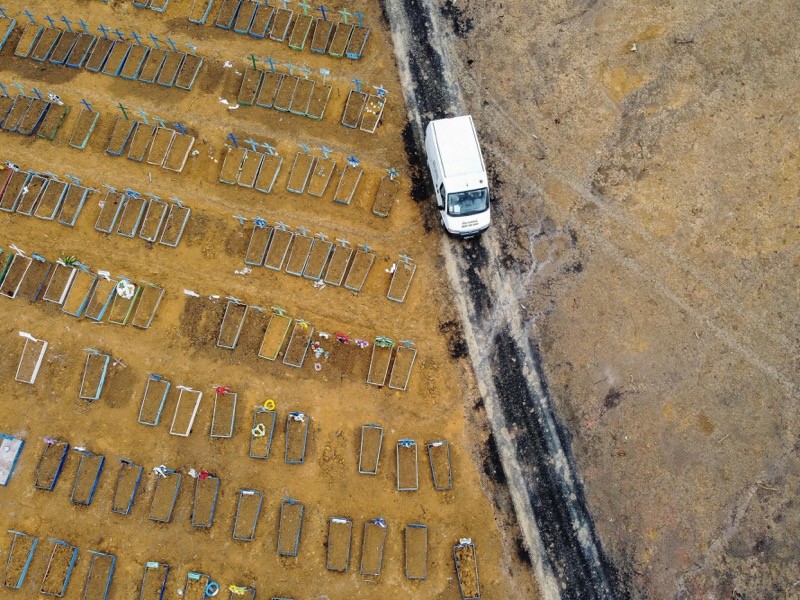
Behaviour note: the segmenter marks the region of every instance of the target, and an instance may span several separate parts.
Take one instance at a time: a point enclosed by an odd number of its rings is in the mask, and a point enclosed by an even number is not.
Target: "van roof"
[[[483,160],[477,136],[471,115],[430,121],[436,139],[445,177],[449,178],[480,173],[485,171]]]

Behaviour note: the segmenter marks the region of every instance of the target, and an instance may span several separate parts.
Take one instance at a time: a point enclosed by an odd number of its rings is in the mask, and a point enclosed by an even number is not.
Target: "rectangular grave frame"
[[[261,85],[255,100],[255,105],[264,108],[273,108],[278,91],[286,75],[276,71],[265,71],[262,77]]]
[[[357,129],[368,95],[355,89],[350,89],[341,120],[341,124],[348,128]]]
[[[462,538],[453,548],[453,554],[454,562],[460,593],[462,600],[480,600],[480,589],[476,547],[470,538]],[[470,567],[465,562],[472,562],[471,569],[474,574],[475,589],[465,589],[464,578],[462,575],[462,569]],[[460,556],[463,555],[463,559]],[[467,561],[462,560],[468,559]]]
[[[45,449],[39,457],[39,461],[36,465],[36,472],[33,486],[38,490],[43,490],[47,492],[52,492],[61,476],[61,473],[64,469],[64,465],[67,461],[67,454],[69,454],[69,443],[62,440],[55,440],[53,443],[45,441]],[[56,454],[56,465],[54,473],[47,479],[42,482],[38,481],[43,464],[51,451],[56,452],[60,451],[61,455]]]
[[[350,260],[350,265],[345,280],[344,278],[343,288],[356,292],[360,292],[364,285],[375,260],[376,255],[370,252],[365,252],[359,249]],[[357,280],[351,282],[351,278],[355,278],[359,272],[356,267],[361,257],[366,257],[367,262],[366,267],[363,267],[363,275]]]
[[[137,121],[124,118],[120,115],[116,120],[106,147],[106,153],[112,156],[122,156],[133,136],[138,124]],[[118,130],[122,131],[122,136],[121,143],[118,141],[116,146],[112,148],[112,143],[118,134]]]
[[[259,3],[252,0],[243,0],[239,6],[233,26],[233,32],[241,34],[247,34],[253,22]],[[252,10],[248,19],[247,12],[248,10]]]
[[[210,433],[210,437],[213,439],[227,439],[232,437],[234,429],[236,413],[238,394],[233,392],[227,392],[220,394],[215,392],[214,405]],[[222,423],[222,431],[217,431],[217,412],[218,406],[222,397],[232,396],[232,412],[229,424],[227,430]]]
[[[369,27],[355,26],[349,38],[345,53],[345,57],[351,59],[356,60],[360,59],[369,36],[371,30]],[[363,37],[360,41],[356,34],[358,32],[363,32]]]
[[[140,486],[143,473],[144,467],[126,459],[119,458],[120,468],[117,475],[111,506],[111,512],[116,514],[125,515],[130,514],[136,499],[136,495]],[[120,493],[120,488],[123,481],[125,473],[130,470],[136,472],[136,476],[129,496],[126,502],[120,506],[117,502],[117,497]]]
[[[316,160],[311,174],[309,178],[307,189],[307,193],[314,197],[320,198],[324,195],[332,176],[336,169],[336,162],[332,159],[323,157]],[[313,189],[315,181],[321,181],[321,189]],[[324,171],[329,164],[330,168],[326,176]]]
[[[187,91],[192,89],[201,68],[204,62],[203,58],[191,53],[187,53],[184,57],[183,61],[175,79],[174,86],[175,88]]]
[[[367,521],[364,524],[361,549],[361,558],[359,567],[359,571],[361,575],[379,576],[382,569],[382,565],[384,554],[388,526],[383,518],[375,518]],[[382,531],[382,535],[378,551],[377,566],[376,570],[370,570],[365,567],[365,562],[367,547],[367,540],[370,531]]]
[[[314,19],[312,16],[303,14],[305,15],[299,15],[295,21],[289,38],[288,45],[292,50],[302,51],[306,44]]]
[[[382,444],[385,432],[383,427],[378,424],[371,423],[362,425],[359,448],[359,454],[358,473],[364,475],[377,475],[379,466],[382,448]],[[365,468],[364,451],[364,442],[368,432],[377,430],[379,433],[377,448],[374,464],[374,468],[369,469]]]
[[[287,414],[286,425],[284,463],[294,465],[304,463],[307,451],[310,417],[306,413],[298,411],[292,411]],[[301,429],[302,433],[302,451],[299,457],[290,457],[289,454],[292,441],[292,423],[299,423],[304,423]]]
[[[192,510],[190,519],[192,526],[199,528],[210,528],[213,524],[214,518],[216,511],[220,485],[220,478],[212,475],[202,479],[198,476],[195,481]],[[207,521],[202,521],[196,518],[196,512],[198,504],[198,498],[200,491],[200,486],[205,484],[200,483],[201,481],[214,483],[211,502],[211,508],[209,513],[209,517]]]
[[[180,596],[185,600],[198,600],[197,595],[189,595],[189,593],[195,591],[190,588],[199,587],[202,592],[202,596],[199,600],[206,600],[208,597],[205,593],[206,589],[211,582],[211,578],[206,574],[193,571],[189,571],[187,574],[185,583]]]
[[[167,155],[177,132],[170,128],[158,126],[156,130],[149,148],[145,162],[149,165],[163,167]],[[168,138],[166,142],[166,146],[162,148],[165,138]]]
[[[186,134],[176,133],[168,150],[162,168],[169,171],[177,173],[181,173],[185,167],[195,142],[195,137]],[[173,156],[177,158],[174,161]],[[183,152],[182,156],[179,152]]]
[[[97,322],[102,321],[116,293],[116,282],[105,276],[100,276],[90,296],[83,315],[87,319]],[[100,292],[101,286],[110,285],[110,288],[105,292]],[[96,304],[100,307],[95,311],[90,311],[95,305]],[[105,300],[102,296],[98,296],[99,293],[105,293]]]
[[[288,112],[291,106],[292,101],[300,79],[300,77],[290,74],[284,74],[277,89],[272,105],[272,108],[281,112]]]
[[[260,88],[263,76],[263,71],[259,69],[251,67],[247,67],[244,72],[239,91],[237,95],[237,101],[239,105],[246,106],[251,106],[254,104]]]
[[[228,300],[221,324],[219,330],[216,343],[217,347],[231,350],[235,349],[240,337],[248,310],[248,305],[232,300]],[[230,344],[223,344],[221,338],[232,307],[245,307],[242,312],[241,319],[236,330],[234,337]]]
[[[34,216],[43,220],[54,220],[56,215],[60,209],[67,192],[69,184],[54,178],[50,178],[42,190],[33,215]],[[62,186],[60,193],[58,190],[58,185]],[[49,204],[44,204],[46,199]],[[49,208],[49,212],[44,212]],[[54,192],[51,192],[51,187]]]
[[[134,294],[130,299],[126,299],[117,293],[113,297],[109,310],[108,323],[123,326],[127,325],[133,312],[137,300],[142,290],[142,286],[134,284],[135,286],[135,290]],[[117,317],[115,309],[117,305],[118,301],[125,311],[121,319]],[[124,309],[124,303],[128,303],[127,309]]]
[[[339,58],[343,57],[347,47],[355,26],[353,24],[340,21],[335,28],[327,53],[332,56]]]
[[[35,133],[49,110],[51,103],[37,98],[34,98],[24,116],[17,129],[18,134],[29,137]]]
[[[414,580],[427,580],[427,575],[428,536],[428,530],[427,525],[419,523],[408,523],[404,531],[404,572],[407,579]],[[413,542],[411,541],[410,530],[420,530],[424,532],[424,545],[422,549],[423,556],[423,561],[425,568],[423,574],[411,574],[409,570],[410,557],[415,550],[412,546]]]
[[[26,337],[17,370],[15,376],[15,381],[22,383],[35,384],[45,353],[48,347],[48,343],[43,340],[37,340],[33,341],[30,337]],[[32,369],[30,376],[21,376],[20,372],[25,361],[27,352],[38,353]],[[39,345],[37,349],[32,348],[35,343]]]
[[[8,17],[0,19],[0,23],[3,23],[5,26],[5,30],[0,37],[0,51],[2,51],[3,47],[14,30],[17,23],[16,19]]]
[[[100,117],[100,113],[83,108],[79,116],[69,140],[68,145],[73,148],[80,150],[84,150],[86,147],[91,136]],[[79,132],[79,126],[83,123],[87,128],[86,132],[83,138],[76,141],[74,138]],[[87,117],[91,120],[86,124],[86,120],[83,115],[87,113],[94,116]]]
[[[317,85],[314,90],[305,116],[306,116],[314,120],[322,120],[326,110],[332,91],[332,85],[328,84],[323,85]]]
[[[388,384],[389,389],[404,391],[407,389],[417,352],[416,348],[409,346],[402,345],[396,347],[394,358],[389,375]],[[398,366],[400,362],[400,355],[405,353],[411,353],[410,363],[404,378],[400,371]],[[402,381],[395,381],[395,373],[399,373],[397,377]]]
[[[73,504],[87,506],[91,505],[93,500],[102,474],[105,461],[105,456],[82,450],[81,455],[77,468],[70,499]],[[89,493],[86,498],[76,498],[76,493],[79,486],[81,476],[87,476],[84,472],[84,468],[94,468],[95,472],[88,475],[93,478]],[[94,467],[86,467],[85,463],[94,459],[98,459]]]
[[[63,200],[58,216],[58,222],[69,227],[73,228],[91,191],[88,187],[72,184],[70,184]],[[65,219],[65,211],[67,207],[71,206],[70,201],[71,197],[76,190],[81,190],[79,199],[76,204],[70,219]]]
[[[23,29],[22,35],[18,41],[13,53],[15,57],[24,58],[28,58],[33,49],[36,45],[45,28],[35,23],[28,23]],[[27,42],[27,47],[23,46],[23,42]],[[28,34],[29,29],[32,33]]]
[[[352,538],[353,524],[351,519],[347,517],[330,517],[328,521],[328,532],[326,558],[326,569],[335,572],[346,572],[349,570],[352,545]],[[332,541],[333,537],[332,534],[334,526],[341,526],[347,529],[347,547],[343,566],[335,565],[331,566],[331,555],[338,553]]]
[[[245,150],[245,154],[238,174],[237,175],[237,185],[248,189],[253,187],[257,178],[264,158],[264,154],[260,152],[249,150]],[[243,181],[243,175],[245,173],[248,162],[252,162],[251,158],[258,162],[254,171],[248,167],[248,171],[252,172],[252,177],[249,177],[250,173],[248,173],[248,179]],[[249,2],[250,0],[245,0]]]
[[[350,205],[359,183],[363,175],[363,170],[359,167],[354,167],[348,164],[342,172],[334,194],[333,202],[341,204]],[[345,180],[348,174],[356,171],[357,175],[358,176],[347,194],[347,187],[342,188],[345,184]]]
[[[253,417],[253,423],[248,454],[250,458],[264,460],[268,459],[271,451],[277,415],[276,410],[269,410],[259,406],[254,412]],[[266,450],[261,454],[254,453],[254,441],[266,436]],[[263,424],[264,434],[256,437],[257,428]],[[265,420],[259,418],[264,415],[271,415]],[[269,422],[269,427],[264,423]]]
[[[4,272],[0,278],[0,296],[4,296],[11,299],[15,298],[21,286],[25,276],[34,260],[33,258],[20,254],[13,254],[10,261],[7,265]],[[12,277],[17,277],[15,270],[21,270],[17,280],[10,290],[6,291],[7,284],[13,281]]]
[[[404,302],[411,285],[417,267],[416,263],[399,260],[395,270],[392,275],[389,288],[387,292],[387,299],[400,303]],[[402,282],[398,275],[400,273],[401,269],[411,272],[408,275],[408,279],[404,290],[399,290],[393,291],[395,286],[396,281],[401,282],[397,284],[402,286]]]
[[[145,389],[143,395],[138,416],[138,423],[149,426],[158,426],[166,401],[171,386],[171,382],[163,378],[157,378],[153,376],[155,374],[149,373]],[[149,398],[151,382],[155,382],[159,383],[164,382],[165,388],[160,398],[157,402],[158,408],[155,417],[152,421],[148,421],[141,416],[144,411]],[[157,394],[154,398],[158,398]]]
[[[254,539],[261,510],[263,506],[263,492],[251,489],[240,489],[238,495],[235,517],[231,536],[235,541],[249,542]],[[239,528],[239,522],[243,499],[247,497],[255,497],[259,500],[256,506],[255,515],[249,531],[246,535],[236,535]]]
[[[214,23],[215,27],[226,30],[230,30],[232,28],[242,0],[222,0],[220,10]]]
[[[169,204],[157,198],[151,198],[148,202],[139,233],[139,237],[150,243],[156,243],[162,226],[166,218]]]
[[[309,48],[312,53],[314,53],[323,55],[327,53],[329,43],[330,43],[334,28],[334,22],[321,18],[316,18],[314,21],[314,30]]]
[[[168,51],[160,48],[151,49],[145,62],[140,71],[138,80],[143,83],[152,84],[156,81],[167,59]]]
[[[148,519],[155,522],[164,523],[170,523],[173,515],[175,506],[179,495],[182,481],[182,474],[174,471],[169,470],[166,477],[156,475],[156,483],[151,501],[151,505],[148,515]],[[165,516],[153,516],[154,506],[158,497],[161,484],[169,479],[173,479],[177,483],[174,483],[175,488],[173,492],[169,507]]]
[[[370,93],[362,111],[361,122],[359,128],[362,131],[373,134],[381,121],[386,102],[386,99]]]
[[[283,160],[283,158],[277,155],[266,154],[263,159],[258,175],[254,184],[254,189],[260,192],[267,194],[271,192],[277,179]],[[271,163],[277,160],[277,164],[273,166],[272,178],[271,179],[268,186],[262,186],[261,183],[262,174],[268,175],[269,171],[267,162]]]
[[[43,301],[52,302],[58,305],[62,305],[66,298],[67,294],[76,275],[77,268],[57,260],[49,280],[43,296]],[[60,269],[64,268],[70,270],[64,286],[61,290],[60,295],[56,296],[57,290],[53,289],[53,294],[51,295],[50,290]]]
[[[11,169],[12,172],[5,184],[2,195],[0,195],[0,211],[12,213],[15,212],[20,201],[22,190],[33,176],[32,173],[22,170],[17,170]],[[25,177],[18,189],[14,191],[14,187],[10,188],[13,191],[9,191],[9,187],[13,177]],[[6,195],[11,199],[11,204],[7,203]]]
[[[24,187],[19,192],[16,209],[16,213],[27,216],[32,215],[45,187],[49,179],[37,173],[31,173],[31,177],[27,181]],[[31,186],[35,187],[33,192],[25,190]]]
[[[99,399],[104,386],[110,360],[110,355],[97,352],[88,352],[84,368],[79,394],[79,398],[90,401],[94,401]],[[89,393],[91,390],[85,390],[87,383],[86,379],[90,367],[90,363],[94,360],[99,360],[102,365],[99,380],[93,392]]]
[[[52,549],[42,580],[39,592],[42,594],[55,597],[63,597],[66,592],[78,554],[78,547],[61,540],[53,537],[48,540],[53,543]],[[45,589],[51,572],[51,568],[59,548],[66,548],[71,554],[70,560],[66,570],[61,579],[61,585],[56,587],[55,591],[49,589]]]
[[[294,15],[293,11],[288,9],[278,8],[273,16],[272,22],[269,33],[269,39],[275,41],[283,43],[286,40],[291,22]],[[284,17],[288,12],[288,16],[283,23]]]
[[[82,596],[82,600],[107,600],[114,575],[117,559],[115,555],[89,549],[87,551],[91,556],[89,567],[85,582]],[[108,560],[109,564],[106,574],[101,575],[105,580],[103,587],[103,593],[102,597],[98,599],[89,596],[92,577],[95,571],[98,561]]]
[[[315,329],[313,325],[301,319],[294,319],[294,326],[285,353],[284,352],[283,364],[297,368],[301,368],[303,366],[307,353],[312,341]],[[292,347],[297,332],[305,332],[308,331],[308,338],[303,348],[303,352],[298,361],[292,361],[288,360],[289,352]]]
[[[193,0],[188,19],[192,23],[199,25],[204,25],[210,13],[214,3],[214,0]],[[201,12],[195,10],[195,7],[202,8],[205,3],[205,7]]]
[[[77,42],[81,34],[79,32],[69,31],[64,31],[60,37],[56,45],[51,53],[49,61],[53,64],[58,65],[63,65],[66,61],[74,46]]]
[[[84,65],[84,67],[87,71],[97,73],[101,72],[110,53],[114,45],[114,41],[108,38],[105,37],[101,38],[97,38],[95,43]],[[97,57],[95,60],[95,54]]]
[[[166,222],[158,244],[173,248],[177,247],[185,231],[189,219],[191,215],[191,208],[177,204],[172,204],[169,211]],[[177,218],[178,211],[185,211],[183,220],[177,229],[177,233],[173,235],[173,237],[166,241],[167,235],[171,230],[173,220]]]
[[[330,257],[323,281],[327,284],[337,287],[341,286],[346,274],[354,252],[354,249],[348,246],[336,244]],[[346,257],[344,260],[344,264],[338,277],[336,277],[336,273],[332,271],[335,265],[334,261],[337,260],[337,255],[341,255],[343,252]]]
[[[3,580],[3,586],[12,589],[20,589],[23,585],[38,544],[39,538],[30,534],[10,529],[9,528],[8,533],[12,534],[12,538],[7,557]],[[32,540],[30,549],[28,551],[16,582],[9,583],[9,571],[15,559],[15,549],[19,538]]]
[[[275,227],[273,229],[269,244],[264,258],[263,265],[265,268],[278,271],[282,271],[288,253],[295,234],[289,230],[281,227]],[[284,243],[281,238],[286,239]],[[281,251],[281,244],[283,247]]]
[[[293,163],[287,183],[287,190],[293,193],[300,194],[304,192],[315,162],[315,157],[314,157],[301,151],[297,153],[297,154]],[[306,160],[302,157],[308,157],[310,161],[307,166],[305,175],[302,179],[302,184],[298,187],[292,187],[292,182],[295,170],[298,166],[298,163],[301,159]]]
[[[81,33],[81,34],[69,54],[64,64],[70,68],[79,69],[83,67],[87,59],[97,40],[97,37],[91,34]]]
[[[292,325],[293,319],[284,315],[273,312],[260,347],[258,356],[271,361],[276,361],[286,340],[290,326]],[[282,320],[285,324],[281,338],[275,353],[271,356],[263,354],[264,347],[274,322],[278,320]]]
[[[263,39],[266,37],[272,21],[275,9],[265,2],[263,3],[259,3],[252,22],[248,31],[248,35],[257,39]],[[263,18],[263,12],[266,12],[266,18]],[[260,29],[256,29],[258,23],[260,25]]]
[[[57,27],[52,26],[45,29],[40,36],[29,57],[31,60],[39,62],[47,62],[48,58],[58,42],[64,30]]]
[[[315,88],[316,88],[316,81],[307,77],[298,79],[288,110],[292,114],[302,116],[306,115],[309,109]]]
[[[11,455],[13,451],[13,458],[9,457],[10,461],[4,459],[4,463],[0,472],[0,486],[7,486],[13,474],[25,444],[24,439],[0,433],[0,450],[6,455]]]
[[[170,570],[170,566],[166,563],[152,562],[147,562],[143,574],[140,593],[139,600],[162,600],[163,598]],[[158,596],[156,599],[150,598],[145,598],[145,587],[148,580],[148,574],[157,570],[163,570],[163,576],[158,584]]]
[[[127,197],[116,228],[116,234],[126,238],[135,238],[141,225],[145,211],[147,207],[147,202],[144,198],[126,194]],[[134,215],[132,224],[129,225],[127,229],[123,229],[129,211]],[[138,213],[136,207],[138,203]]]
[[[187,54],[179,51],[168,51],[163,62],[156,79],[157,85],[164,87],[173,87]],[[168,69],[172,68],[172,63],[176,60],[178,61],[171,75]],[[177,59],[172,58],[177,56]]]
[[[224,155],[219,177],[220,182],[230,185],[235,185],[243,162],[246,150],[243,148],[226,145],[226,151]],[[227,171],[233,171],[235,168],[235,173],[228,174]],[[228,161],[231,161],[229,169],[228,167]],[[238,160],[238,164],[234,161]]]
[[[437,491],[447,491],[453,489],[453,482],[452,467],[450,445],[447,440],[442,439],[431,442],[427,442],[426,446],[434,489]],[[434,456],[434,449],[445,447],[446,466],[447,470],[446,477],[441,479],[437,477]]]
[[[320,238],[316,238],[309,253],[309,257],[303,270],[303,277],[313,281],[317,281],[321,279],[333,249],[334,244],[326,240]],[[326,248],[327,250],[324,257],[321,261],[318,271],[312,273],[308,271],[315,251],[318,246]]]
[[[147,155],[156,133],[157,127],[148,123],[138,122],[133,132],[128,149],[127,158],[136,162],[143,162]],[[145,140],[140,142],[139,140]]]
[[[181,437],[188,437],[190,434],[203,396],[202,392],[188,388],[181,387],[170,429],[170,434]],[[195,402],[188,425],[184,433],[178,432],[175,431],[175,424],[178,417],[180,407],[184,396],[184,392],[197,394]]]
[[[301,538],[304,512],[304,505],[300,502],[291,498],[285,498],[281,500],[279,516],[279,522],[277,546],[277,552],[278,556],[295,557],[299,554],[299,547]],[[284,536],[284,532],[285,514],[288,509],[285,507],[299,507],[299,516],[297,529],[294,542],[294,549],[286,551],[282,547],[282,540]]]
[[[131,320],[131,325],[139,329],[148,329],[152,323],[165,293],[165,288],[148,283],[142,286],[138,301]],[[144,311],[145,300],[148,296],[148,292],[158,295],[148,315],[142,313],[140,318],[140,311]]]
[[[82,316],[96,285],[98,277],[99,276],[84,269],[77,269],[68,293],[61,308],[61,312],[77,318]],[[80,283],[79,279],[85,276],[88,280],[88,284],[82,297],[77,298],[78,302],[77,306],[68,308],[74,294],[80,293]]]
[[[128,198],[127,194],[113,190],[109,190],[103,200],[103,204],[96,220],[94,227],[99,233],[111,234],[115,228],[118,220],[124,208]],[[109,224],[106,226],[101,224],[101,220],[109,218],[106,215],[106,206],[114,207],[114,211],[111,215]],[[116,206],[113,205],[116,200]],[[111,203],[108,202],[111,198]]]
[[[119,76],[126,61],[134,45],[118,39],[114,44],[111,50],[106,58],[105,63],[101,71],[103,74],[115,77]]]
[[[285,271],[288,274],[300,277],[309,258],[315,239],[315,238],[297,232],[294,236],[288,259],[286,262]],[[307,243],[307,247],[304,251],[300,246]],[[296,255],[299,259],[294,259]],[[302,264],[298,263],[302,260]]]
[[[398,491],[418,491],[419,486],[418,446],[414,440],[406,438],[398,440],[396,447],[396,482]],[[407,452],[409,448],[413,449],[413,456],[415,476],[415,483],[412,485],[401,485],[401,453]]]
[[[122,64],[119,71],[119,78],[130,81],[136,81],[149,54],[150,50],[149,46],[137,45],[132,47]]]
[[[245,264],[253,266],[259,266],[263,265],[266,256],[267,250],[270,244],[274,227],[262,226],[258,224],[254,224],[254,228],[251,234],[244,260]],[[265,240],[261,239],[261,235],[265,237]],[[263,241],[263,248],[260,247]]]

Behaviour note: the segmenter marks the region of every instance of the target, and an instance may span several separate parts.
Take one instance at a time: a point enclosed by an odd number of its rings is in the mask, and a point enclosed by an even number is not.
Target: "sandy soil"
[[[183,240],[175,250],[133,239],[102,235],[93,229],[102,195],[93,195],[73,228],[33,218],[2,213],[2,248],[13,244],[51,259],[72,254],[91,267],[165,286],[166,294],[152,326],[147,331],[64,316],[54,304],[4,299],[2,378],[10,382],[2,431],[25,437],[27,444],[11,484],[0,493],[0,526],[73,542],[82,550],[66,598],[78,598],[88,569],[88,548],[117,554],[119,561],[111,598],[136,598],[145,561],[162,561],[172,565],[166,597],[175,597],[189,570],[207,573],[225,586],[254,584],[262,597],[323,598],[378,598],[392,592],[420,598],[458,598],[451,552],[460,537],[472,537],[478,548],[482,591],[485,598],[533,597],[535,588],[497,501],[492,502],[486,476],[495,468],[474,450],[483,444],[484,426],[463,402],[466,368],[446,333],[455,327],[437,253],[439,233],[425,234],[410,196],[410,180],[401,174],[402,193],[388,220],[371,215],[372,200],[387,167],[406,168],[401,133],[405,118],[387,35],[376,6],[360,7],[374,28],[360,63],[293,51],[272,41],[252,41],[233,33],[188,24],[189,3],[177,1],[162,15],[123,3],[80,5],[78,19],[194,43],[207,61],[192,92],[169,90],[12,57],[14,37],[0,56],[0,80],[55,93],[74,108],[54,142],[2,133],[2,158],[27,168],[73,174],[96,188],[106,184],[182,199],[194,210]],[[279,305],[323,331],[370,339],[379,335],[414,340],[419,353],[406,393],[365,385],[370,351],[321,340],[330,355],[318,373],[309,359],[301,370],[256,357],[267,321],[255,311],[248,316],[237,348],[231,352],[214,346],[227,295],[264,307]],[[261,268],[240,276],[250,228],[239,224],[232,215],[258,216],[371,245],[377,257],[361,294],[331,287],[317,291],[309,281]],[[322,122],[255,107],[226,108],[218,99],[234,102],[249,53],[330,69],[334,91]],[[180,175],[104,154],[119,103],[172,122],[180,120],[198,139],[198,152]],[[365,174],[355,200],[348,208],[332,203],[333,185],[321,199],[285,192],[290,163],[299,143],[331,147],[340,169],[350,154],[360,157]],[[61,438],[107,457],[95,500],[90,507],[73,506],[69,499],[79,454],[70,452],[61,480],[52,493],[33,489],[33,479],[44,436]],[[225,137],[230,132],[270,143],[286,158],[274,192],[268,196],[217,182]],[[339,126],[350,79],[356,75],[370,86],[382,84],[390,93],[384,120],[375,136]],[[190,526],[193,484],[187,471],[204,468],[222,478],[214,526],[208,531]],[[147,519],[156,477],[150,469],[162,463],[185,474],[171,524],[156,524]],[[299,557],[282,559],[275,554],[280,498],[295,497],[306,505]],[[324,568],[328,517],[349,516],[354,522],[353,550],[348,574],[330,573]],[[279,410],[272,456],[263,463],[247,458],[252,410],[269,397]],[[382,515],[389,525],[381,577],[363,577],[357,572],[363,522]],[[403,576],[403,526],[414,521],[429,525],[428,580],[414,583]],[[120,457],[145,465],[144,484],[130,516],[109,512]],[[230,540],[237,493],[242,487],[264,491],[264,505],[253,543]],[[87,346],[122,360],[111,368],[100,400],[90,404],[78,399]],[[358,431],[363,423],[379,422],[387,429],[378,477],[357,475]],[[158,428],[136,423],[147,374],[156,372],[174,383]],[[282,459],[285,417],[293,409],[311,415],[307,458],[303,465],[286,465]],[[395,488],[394,444],[401,438],[414,438],[419,445],[420,491],[399,493]],[[213,387],[224,384],[239,395],[233,439],[210,440]],[[35,386],[12,382],[22,345],[21,329],[51,343]],[[449,492],[434,492],[423,443],[441,438],[451,441],[455,488]],[[168,434],[180,383],[205,393],[189,439]],[[411,255],[419,266],[405,304],[388,302],[389,268],[399,252]],[[83,97],[102,115],[85,151],[66,146]],[[24,588],[31,597],[42,580],[44,552],[38,552]],[[57,13],[54,6],[34,3],[34,14]],[[5,6],[10,15],[25,7],[13,2]],[[198,300],[182,294],[185,288],[202,295]]]
[[[789,499],[796,489],[796,422],[798,335],[797,304],[798,244],[796,112],[790,106],[799,89],[794,76],[797,5],[792,3],[589,2],[493,3],[472,0],[441,4],[451,27],[451,54],[495,174],[499,238],[505,242],[506,265],[521,288],[519,302],[526,309],[532,337],[540,344],[551,393],[573,436],[573,448],[599,534],[632,596],[667,598],[792,597],[797,578],[796,511]]]

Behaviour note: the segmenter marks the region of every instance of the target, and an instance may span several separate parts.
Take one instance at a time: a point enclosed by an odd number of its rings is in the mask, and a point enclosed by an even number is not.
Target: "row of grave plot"
[[[138,162],[145,162],[149,165],[157,166],[177,173],[181,173],[194,146],[195,136],[185,133],[185,129],[180,131],[164,126],[152,124],[118,116],[106,147],[106,153],[112,156],[119,156],[126,155],[128,159]]]
[[[317,81],[307,76],[300,77],[290,73],[282,73],[276,70],[267,71],[249,66],[244,72],[237,99],[238,104],[245,106],[256,106],[274,109],[278,111],[308,117],[315,120],[322,120],[332,89],[332,85]]]
[[[272,191],[283,163],[283,158],[276,154],[226,144],[219,177],[220,182],[230,185],[236,185],[268,194]],[[317,157],[305,151],[299,151],[294,158],[287,182],[287,191],[298,194],[306,193],[315,197],[322,197],[328,188],[329,183],[337,169],[337,161],[329,156]],[[337,204],[350,205],[363,176],[363,169],[356,163],[348,162],[341,168],[333,199]],[[387,218],[401,189],[396,174],[390,173],[381,179],[372,207],[373,215]]]
[[[352,341],[345,334],[335,334],[333,348],[327,352],[322,346],[332,336],[326,332],[316,331],[313,325],[302,319],[294,319],[286,315],[280,307],[273,307],[268,317],[260,307],[248,305],[231,297],[227,303],[218,334],[216,345],[221,348],[232,350],[236,348],[248,313],[254,311],[268,319],[265,332],[258,353],[259,357],[274,361],[282,355],[284,364],[298,368],[302,367],[310,348],[316,359],[315,370],[321,370],[323,358],[327,359],[331,352],[336,352],[337,346],[353,343],[363,349],[372,346],[367,383],[381,387],[388,385],[391,390],[406,391],[417,352],[410,340],[398,345],[387,337],[376,337],[374,343],[359,339]]]
[[[36,23],[29,23],[24,28],[14,50],[14,56],[76,69],[85,68],[88,72],[100,73],[129,80],[191,91],[203,62],[202,58],[194,54],[148,46],[138,43],[133,44],[121,39],[115,41],[107,37],[101,37],[85,32],[63,30],[57,27],[45,27]],[[0,32],[15,27],[15,19],[0,19]]]
[[[75,567],[79,565],[79,547],[62,540],[50,537],[46,542],[45,565],[39,586],[39,592],[44,595],[62,597],[67,593]],[[3,586],[12,589],[21,589],[26,581],[37,550],[43,546],[37,536],[16,530],[7,530],[10,537],[7,551],[8,555],[3,576]],[[81,590],[83,600],[103,600],[109,597],[116,572],[117,556],[108,552],[89,549],[85,578]],[[144,565],[143,577],[139,586],[140,600],[163,599],[170,567],[166,563],[148,562]],[[200,600],[217,595],[222,586],[207,575],[194,571],[188,571],[181,596],[187,600]],[[230,584],[226,590],[230,592],[230,598],[241,598],[247,600],[255,600],[255,587]],[[137,584],[130,582],[123,586],[130,590],[135,589]],[[288,598],[273,597],[273,600],[292,600]]]
[[[190,520],[192,526],[202,529],[212,528],[217,517],[222,478],[203,469],[188,469],[186,473],[161,465],[154,468],[146,487],[151,490],[148,518],[157,523],[172,523],[181,492],[187,488],[186,479],[190,481],[192,501]],[[241,542],[252,542],[255,538],[264,503],[264,491],[241,487],[237,492],[235,507],[230,512],[232,519],[231,538]],[[78,446],[73,449],[80,456],[75,472],[70,499],[76,505],[88,506],[94,501],[105,466],[105,457]],[[277,555],[294,558],[299,555],[306,505],[293,498],[283,498],[278,508]],[[144,467],[126,459],[119,459],[110,511],[122,515],[129,515],[143,493],[141,484],[144,477]],[[53,491],[61,477],[70,451],[70,442],[44,437],[44,447],[37,465],[34,485],[38,490]],[[349,569],[353,521],[348,517],[336,516],[328,519],[328,546],[326,564],[329,570],[343,572]],[[360,573],[379,576],[382,566],[387,524],[381,517],[365,521],[363,532]],[[406,572],[409,579],[425,579],[427,572],[427,527],[416,522],[412,527],[413,541],[415,568],[409,569],[407,556]]]
[[[0,124],[2,131],[27,136],[36,135],[41,138],[49,140],[54,140],[63,122],[71,108],[61,102],[49,101],[39,97],[19,94],[14,97],[8,96],[0,96]],[[88,142],[89,137],[97,121],[97,114],[87,110],[86,116],[82,113],[70,136],[69,145],[74,148],[83,149]]]
[[[263,266],[268,269],[279,271],[283,270],[288,274],[352,291],[360,292],[375,261],[375,255],[368,246],[361,244],[355,249],[344,240],[329,241],[324,234],[309,236],[305,227],[294,231],[281,222],[271,226],[264,220],[258,217],[253,220],[253,227],[244,259],[245,264],[253,266]],[[398,302],[404,302],[416,269],[416,264],[403,254],[401,259],[393,264],[391,279],[386,298]]]
[[[346,17],[353,16],[345,11],[341,11],[346,20],[336,23],[327,19],[328,11],[321,7],[322,17],[315,18],[305,13],[297,15],[284,4],[283,8],[270,6],[267,2],[261,2],[254,0],[221,0],[214,24],[217,28],[251,36],[258,39],[268,38],[279,43],[287,42],[290,48],[301,51],[305,48],[310,35],[310,51],[319,54],[328,54],[335,57],[345,57],[356,60],[361,58],[371,29],[362,25],[349,23]],[[214,5],[214,0],[194,0],[190,12],[189,21],[195,24],[202,25],[206,23]]]
[[[109,187],[100,205],[100,209],[95,225],[95,230],[105,234],[115,234],[128,238],[138,237],[150,243],[156,243],[168,247],[177,247],[182,237],[192,211],[174,198],[170,203],[157,197],[144,198],[134,190],[119,191]],[[87,200],[96,190],[80,184],[78,180],[62,181],[50,173],[45,173],[13,167],[0,167],[0,211],[49,220],[56,220],[63,225],[74,226]]]

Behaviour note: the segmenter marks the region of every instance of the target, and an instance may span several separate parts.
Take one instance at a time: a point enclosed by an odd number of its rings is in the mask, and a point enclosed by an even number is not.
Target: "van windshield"
[[[487,187],[480,189],[447,194],[448,216],[469,216],[484,212],[488,209],[489,196]]]

